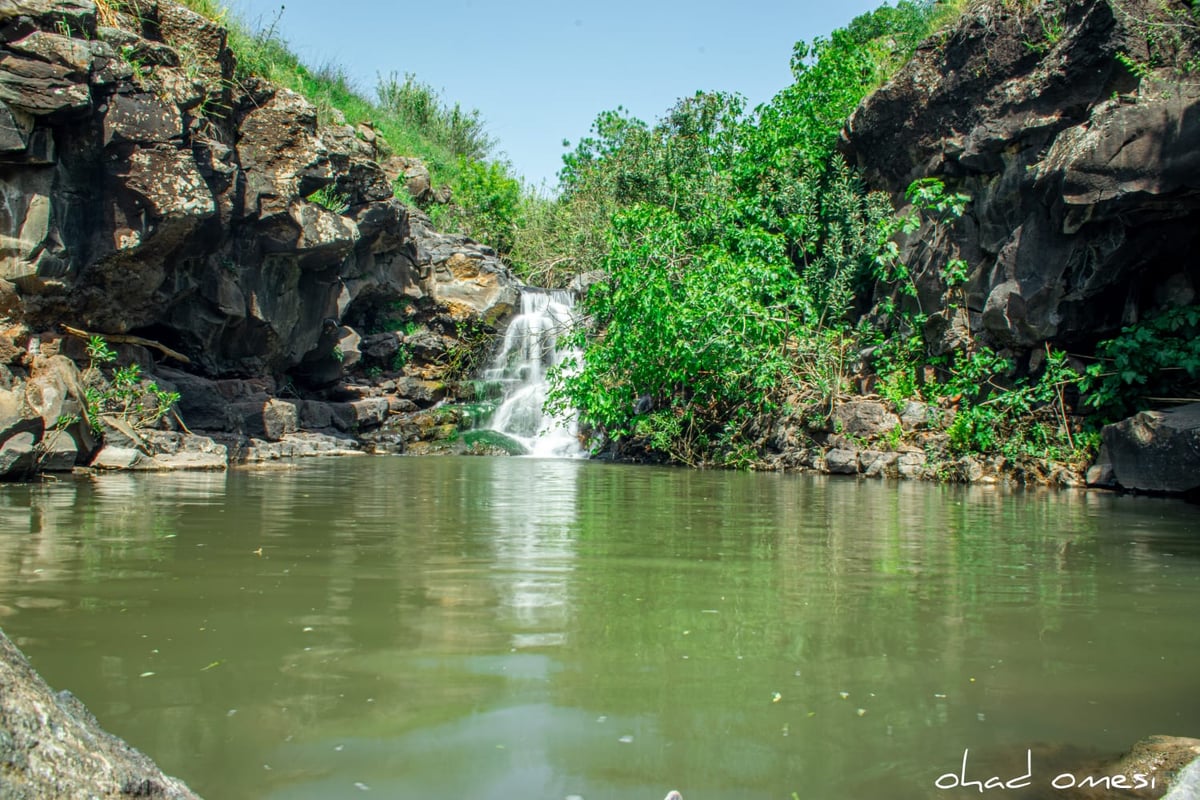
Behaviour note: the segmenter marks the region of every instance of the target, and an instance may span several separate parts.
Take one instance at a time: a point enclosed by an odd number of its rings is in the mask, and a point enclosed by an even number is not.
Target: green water
[[[0,624],[53,686],[75,692],[103,722],[208,798],[560,798],[656,800],[675,787],[689,800],[708,798],[940,798],[981,796],[933,787],[970,749],[972,765],[1017,776],[1032,748],[1037,783],[1150,734],[1200,735],[1200,514],[1180,502],[1112,496],[692,471],[525,459],[375,457],[308,462],[289,469],[222,474],[114,475],[0,489]]]

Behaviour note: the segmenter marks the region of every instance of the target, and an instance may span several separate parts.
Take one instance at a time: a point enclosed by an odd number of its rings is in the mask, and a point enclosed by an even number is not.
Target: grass
[[[327,64],[315,68],[302,63],[279,32],[283,9],[267,24],[252,25],[234,16],[214,0],[182,0],[192,10],[227,27],[229,46],[237,60],[235,79],[241,81],[254,75],[304,95],[316,106],[319,120],[324,123],[372,124],[382,155],[395,154],[419,158],[427,164],[435,185],[448,184],[455,191],[463,179],[463,160],[498,163],[507,171],[509,165],[493,160],[495,140],[488,136],[479,112],[446,103],[437,91],[410,74],[400,78],[394,74],[381,78],[372,99],[339,65]],[[407,192],[399,191],[399,196],[407,200]]]

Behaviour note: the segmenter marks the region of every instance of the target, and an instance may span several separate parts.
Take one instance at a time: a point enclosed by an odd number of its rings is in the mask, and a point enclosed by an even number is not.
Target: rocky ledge
[[[85,706],[67,691],[55,693],[35,671],[14,644],[0,630],[0,800],[73,800],[77,798],[149,798],[153,800],[200,800],[183,782],[164,774],[146,755],[103,730]]]

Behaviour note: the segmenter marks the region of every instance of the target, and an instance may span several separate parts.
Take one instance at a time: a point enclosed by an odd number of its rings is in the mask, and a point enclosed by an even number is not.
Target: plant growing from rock
[[[324,186],[308,195],[305,199],[339,215],[344,214],[349,210],[351,197],[347,194],[337,192],[333,186]]]
[[[102,370],[103,366],[117,361],[117,354],[101,336],[91,336],[86,346],[89,363],[83,374],[85,407],[87,420],[94,432],[101,435],[105,419],[115,420],[136,430],[155,427],[171,410],[181,397],[178,393],[165,391],[159,388],[156,383],[143,378],[140,365],[135,363],[115,368],[110,379],[105,377]]]

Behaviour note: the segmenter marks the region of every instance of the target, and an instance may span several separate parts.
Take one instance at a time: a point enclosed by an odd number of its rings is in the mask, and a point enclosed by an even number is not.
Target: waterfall
[[[558,339],[576,324],[573,294],[564,290],[540,290],[526,287],[521,294],[521,313],[509,325],[500,350],[492,365],[484,374],[484,380],[500,385],[503,398],[486,427],[522,443],[529,455],[540,457],[583,457],[587,455],[577,439],[577,421],[573,412],[558,416],[543,414],[543,408],[548,391],[547,375],[550,368],[560,363],[568,356],[581,357],[577,350],[559,350]]]

